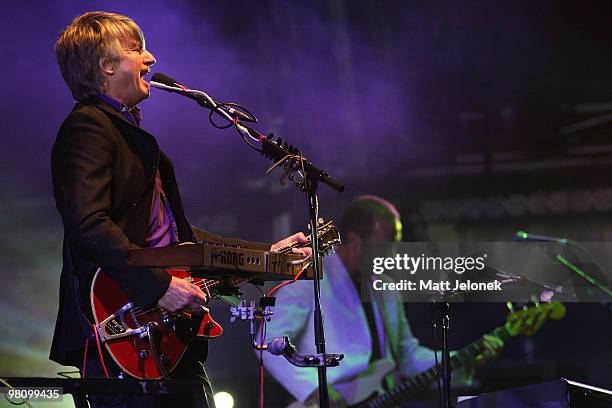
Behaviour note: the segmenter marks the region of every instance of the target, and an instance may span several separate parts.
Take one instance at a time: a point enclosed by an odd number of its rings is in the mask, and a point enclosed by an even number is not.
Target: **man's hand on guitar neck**
[[[173,276],[169,286],[163,296],[159,299],[158,304],[162,308],[172,312],[182,309],[187,309],[197,313],[204,312],[202,306],[206,304],[209,297],[201,288],[194,284],[190,283],[185,280]]]
[[[486,361],[496,357],[499,353],[503,347],[504,343],[500,338],[491,334],[485,334],[483,337],[483,343],[484,349],[482,353],[478,354],[475,358],[475,362],[479,364]],[[465,367],[465,379],[466,385],[470,386],[473,384],[476,371],[475,365],[469,365]]]
[[[475,357],[475,360],[479,363],[496,357],[499,353],[503,347],[504,343],[500,338],[494,335],[488,334],[483,335],[483,341],[484,351]]]

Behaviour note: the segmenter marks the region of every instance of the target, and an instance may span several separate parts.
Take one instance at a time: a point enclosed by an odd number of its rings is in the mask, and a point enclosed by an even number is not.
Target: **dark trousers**
[[[97,395],[89,395],[87,399],[91,408],[175,408],[184,407],[189,408],[194,406],[193,397],[189,395],[151,395],[99,394]],[[197,380],[202,382],[202,386],[210,408],[215,408],[212,388],[203,363],[206,358],[207,344],[196,342],[188,347],[183,357],[177,366],[170,374],[171,378],[175,380]],[[106,378],[98,357],[91,356],[87,358],[86,378]],[[103,354],[105,358],[105,364],[110,378],[118,378],[122,372],[103,347]],[[124,377],[129,377],[126,373]]]

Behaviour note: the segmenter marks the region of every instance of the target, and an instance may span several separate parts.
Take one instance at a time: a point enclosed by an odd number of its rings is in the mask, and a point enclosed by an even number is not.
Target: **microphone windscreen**
[[[168,86],[177,86],[178,82],[174,79],[162,73],[158,72],[151,77],[151,81],[157,82]]]

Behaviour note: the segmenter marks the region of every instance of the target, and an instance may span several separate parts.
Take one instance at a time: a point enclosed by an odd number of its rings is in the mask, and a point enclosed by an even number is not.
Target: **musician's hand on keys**
[[[298,232],[272,245],[271,251],[281,250],[286,247],[289,247],[297,243],[305,243],[310,242],[303,232]],[[306,257],[311,254],[312,250],[309,246],[305,246],[300,248],[293,248],[292,253],[300,254]]]
[[[187,309],[195,312],[199,312],[203,311],[202,306],[206,304],[208,300],[207,294],[194,284],[190,283],[185,280],[173,276],[169,286],[163,296],[159,299],[158,304],[162,308],[172,312],[182,309]]]

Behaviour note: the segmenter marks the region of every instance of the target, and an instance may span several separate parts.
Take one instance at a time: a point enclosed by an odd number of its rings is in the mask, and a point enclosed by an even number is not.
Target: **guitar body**
[[[333,384],[334,388],[342,395],[344,406],[352,406],[369,399],[378,394],[384,394],[382,384],[385,377],[393,372],[396,367],[395,363],[389,359],[380,359],[371,363],[366,370],[360,373],[355,377],[345,382]],[[318,398],[305,404],[295,401],[286,408],[319,408]],[[331,408],[336,406],[332,401]]]
[[[213,338],[220,336],[223,331],[222,327],[215,321],[209,313],[198,314],[185,312],[170,312],[157,307],[146,310],[135,308],[126,294],[112,278],[111,278],[99,268],[94,277],[91,290],[91,305],[95,322],[100,339],[113,359],[124,372],[138,379],[161,379],[163,374],[155,360],[148,333],[151,331],[156,350],[167,372],[171,372],[180,361],[187,347],[196,337]],[[178,278],[191,280],[196,284],[198,279],[191,279],[189,272],[178,270],[166,270],[170,274]]]
[[[396,366],[392,360],[388,359],[380,359],[373,362],[369,365],[367,370],[361,373],[351,381],[342,383],[334,384],[334,386],[343,397],[348,406],[352,406],[370,398],[374,395],[384,393],[382,386],[383,381],[386,376],[392,373]]]

